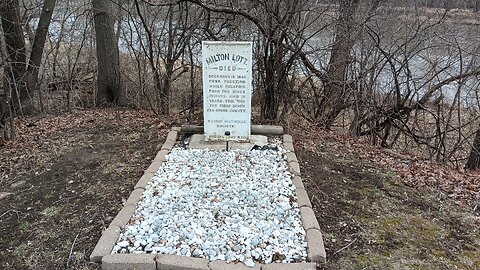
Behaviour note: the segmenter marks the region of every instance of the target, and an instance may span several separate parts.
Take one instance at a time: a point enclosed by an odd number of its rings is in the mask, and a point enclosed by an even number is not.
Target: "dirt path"
[[[117,213],[138,179],[149,164],[170,126],[180,123],[163,122],[143,112],[113,110],[91,110],[41,119],[32,119],[19,123],[17,140],[0,148],[0,191],[14,192],[14,195],[0,202],[0,269],[99,269],[99,265],[89,264],[88,258],[102,231]],[[322,269],[480,269],[480,219],[468,207],[458,205],[442,193],[407,187],[385,168],[381,168],[358,155],[359,149],[347,148],[343,142],[324,137],[319,139],[310,131],[298,129],[293,132],[297,154],[300,161],[305,183],[322,229],[327,250],[328,262]]]

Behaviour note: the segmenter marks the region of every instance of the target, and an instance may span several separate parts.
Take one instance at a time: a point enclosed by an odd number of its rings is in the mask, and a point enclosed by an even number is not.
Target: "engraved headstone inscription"
[[[250,141],[252,78],[252,42],[236,42],[202,41],[202,64],[204,119],[204,123],[205,141],[225,140],[225,131],[230,131],[229,139],[236,141]]]

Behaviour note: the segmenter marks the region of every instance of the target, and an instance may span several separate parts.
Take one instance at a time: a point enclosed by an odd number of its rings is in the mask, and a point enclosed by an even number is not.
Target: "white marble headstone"
[[[210,141],[221,140],[225,140],[225,132],[230,131],[230,139],[236,141],[250,141],[251,115],[252,77],[252,42],[234,42],[202,41],[203,90],[204,112],[204,124],[205,140]]]

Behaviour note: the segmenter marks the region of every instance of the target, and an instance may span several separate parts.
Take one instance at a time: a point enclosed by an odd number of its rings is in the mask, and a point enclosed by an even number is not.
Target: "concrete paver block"
[[[162,165],[163,161],[158,160],[154,160],[150,165],[145,172],[148,173],[148,172],[155,173],[157,172],[161,165]]]
[[[175,142],[177,140],[178,132],[178,131],[173,130],[171,131],[167,134],[166,141],[171,141]]]
[[[293,177],[292,181],[294,185],[296,188],[297,189],[304,189],[304,185],[301,177],[297,175]]]
[[[157,270],[211,270],[208,266],[209,262],[207,259],[191,257],[171,255],[167,254],[161,254],[156,257],[157,266]]]
[[[159,161],[164,162],[165,160],[165,156],[170,152],[167,150],[160,150],[157,154],[154,159],[154,161]]]
[[[251,125],[251,134],[262,135],[283,135],[284,133],[283,127],[282,126],[266,125]]]
[[[289,167],[291,168],[292,172],[298,175],[300,174],[300,166],[298,162],[288,162]]]
[[[138,188],[146,189],[147,184],[148,184],[153,176],[154,176],[155,172],[145,172],[145,173],[140,179],[135,186],[134,189],[140,189]]]
[[[256,263],[254,267],[250,268],[251,267],[248,267],[242,263],[241,262],[235,263],[234,262],[228,263],[224,261],[217,260],[209,263],[208,267],[209,265],[210,270],[261,270],[263,265],[258,263]]]
[[[121,230],[118,226],[111,226],[105,230],[101,236],[94,249],[90,256],[90,261],[99,263],[101,262],[103,257],[111,253],[112,250],[120,234]]]
[[[125,204],[126,205],[132,205],[136,206],[137,204],[140,200],[142,195],[145,190],[146,189],[140,188],[136,189],[134,189],[127,200]]]
[[[316,229],[320,230],[320,227],[316,218],[314,211],[310,207],[302,206],[304,207],[300,207],[301,219],[302,219],[303,227],[304,227],[306,231],[310,229]]]
[[[174,142],[168,141],[166,141],[162,146],[160,149],[161,150],[168,150],[168,151],[172,150],[173,146],[174,146]]]
[[[297,198],[297,202],[299,207],[306,206],[312,208],[312,205],[309,198],[307,193],[305,189],[299,188],[297,188],[296,191]]]
[[[294,150],[293,143],[291,142],[284,142],[283,144],[283,148],[288,151],[294,152]]]
[[[102,260],[102,270],[156,270],[155,254],[109,254],[111,255],[104,256]]]
[[[283,134],[283,143],[293,143],[293,137],[290,135],[289,134],[285,134],[284,136]]]
[[[124,206],[113,220],[110,225],[111,226],[117,226],[121,228],[122,229],[125,227],[130,220],[134,213],[136,208],[136,205],[132,205],[130,204]]]
[[[298,164],[298,160],[295,153],[293,152],[288,152],[284,155],[286,155],[287,161],[287,162],[291,163],[289,162],[297,162]]]
[[[307,261],[314,262],[325,262],[326,260],[326,253],[325,249],[322,235],[320,231],[321,230],[313,229],[308,229],[307,232],[306,238],[307,242]]]
[[[289,264],[281,263],[273,263],[271,264],[267,264],[262,267],[262,270],[316,270],[316,263],[287,263]]]
[[[177,131],[173,131],[173,130],[169,132],[163,145],[161,148],[161,150],[171,150],[176,142],[178,133]]]

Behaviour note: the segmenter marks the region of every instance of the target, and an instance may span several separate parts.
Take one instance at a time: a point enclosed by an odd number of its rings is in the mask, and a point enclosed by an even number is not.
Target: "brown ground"
[[[102,231],[114,217],[155,154],[157,146],[162,143],[169,128],[180,123],[163,121],[143,112],[107,109],[85,111],[40,119],[31,118],[19,123],[17,140],[0,148],[0,191],[8,191],[16,193],[0,202],[0,269],[98,269],[99,265],[89,264],[88,258]],[[313,135],[318,133],[298,128],[290,132],[294,135],[296,151],[300,161],[306,187],[323,231],[329,261],[319,269],[480,269],[480,220],[471,207],[462,202],[454,201],[439,191],[408,187],[387,169],[374,164],[349,146],[332,136],[321,134],[321,139]],[[21,183],[18,187],[10,187],[15,183]]]
[[[340,141],[330,134],[322,132],[309,133],[292,131],[296,137],[295,149],[302,168],[304,183],[311,199],[315,213],[323,233],[327,254],[328,262],[319,269],[470,269],[480,269],[480,218],[473,208],[475,202],[454,201],[446,194],[439,190],[422,188],[413,188],[406,185],[392,172],[371,162],[365,158],[371,155],[382,155],[372,147],[368,155],[364,151],[359,151],[347,141]]]
[[[18,131],[19,138],[12,144],[0,148],[2,160],[2,178],[0,190],[16,192],[10,198],[2,200],[0,207],[0,269],[97,269],[88,262],[88,258],[103,230],[121,208],[122,201],[126,199],[136,183],[155,155],[157,145],[162,142],[168,129],[157,129],[160,121],[145,113],[128,111],[101,110],[80,112],[70,115],[41,119],[30,119],[21,123]],[[26,180],[25,184],[15,190],[9,185]],[[36,125],[29,128],[25,126],[32,123]]]

